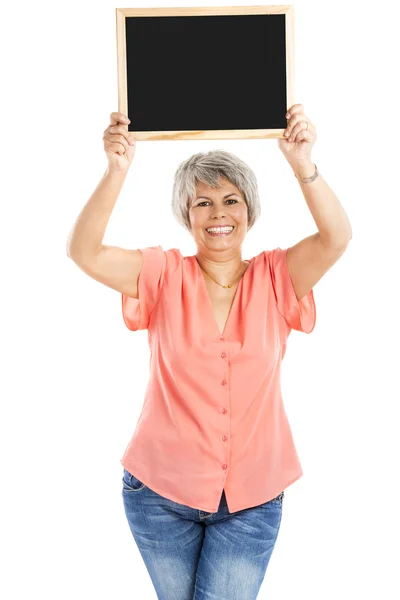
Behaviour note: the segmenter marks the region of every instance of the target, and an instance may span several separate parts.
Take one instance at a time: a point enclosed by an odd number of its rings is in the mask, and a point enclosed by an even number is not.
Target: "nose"
[[[213,218],[217,219],[223,217],[224,219],[227,215],[226,207],[214,205],[214,210],[211,211],[211,218]]]
[[[215,219],[226,218],[226,213],[225,215],[224,211],[220,210],[221,211],[216,211],[215,215],[212,215],[212,218]]]

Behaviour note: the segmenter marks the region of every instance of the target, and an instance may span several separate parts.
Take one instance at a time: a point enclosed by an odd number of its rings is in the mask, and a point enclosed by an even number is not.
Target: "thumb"
[[[137,139],[133,138],[133,145],[131,145],[129,144],[127,149],[125,153],[127,157],[130,163],[135,155],[136,149],[136,140]]]

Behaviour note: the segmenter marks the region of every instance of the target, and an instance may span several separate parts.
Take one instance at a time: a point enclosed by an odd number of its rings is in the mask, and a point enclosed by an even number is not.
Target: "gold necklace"
[[[198,263],[202,271],[213,281],[219,285],[224,288],[231,288],[243,275],[246,272],[247,268],[245,270],[234,282],[227,285],[223,285],[218,282],[209,276],[207,272],[203,269],[199,263]],[[196,257],[197,263],[198,261]]]

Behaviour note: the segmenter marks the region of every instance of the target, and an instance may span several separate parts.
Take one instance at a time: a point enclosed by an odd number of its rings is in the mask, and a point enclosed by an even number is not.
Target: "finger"
[[[300,112],[291,117],[287,125],[285,132],[291,133],[296,125],[300,122],[304,121],[304,122],[308,121],[308,127],[309,129],[312,125],[309,119],[303,112]],[[307,124],[305,124],[306,126],[307,128]],[[284,137],[288,137],[290,136],[286,136]]]
[[[134,146],[134,143],[131,144],[123,135],[118,134],[114,134],[110,137],[106,139],[108,143],[117,143],[122,144],[127,151],[130,147]]]
[[[314,141],[312,137],[306,130],[302,130],[296,135],[294,140],[291,140],[295,143],[299,143],[303,141],[305,142],[312,143]]]
[[[301,104],[295,104],[289,109],[288,110],[286,114],[288,119],[289,118],[294,114],[295,114],[300,111],[304,110],[304,106]]]
[[[108,142],[106,148],[106,152],[110,154],[117,154],[121,155],[121,156],[125,154],[126,150],[125,146],[123,144],[116,142]]]
[[[123,113],[117,112],[112,112],[110,116],[110,124],[113,125],[120,123],[126,124],[130,122],[128,116]]]
[[[298,112],[291,116],[288,121],[287,125],[290,129],[297,123],[302,120],[308,121],[310,124],[310,119],[305,115],[303,111],[298,111]]]
[[[307,124],[303,121],[301,121],[298,123],[293,127],[287,140],[291,142],[295,141],[297,135],[302,131],[306,131],[307,129]]]
[[[312,141],[313,136],[313,132],[309,131],[305,122],[302,121],[296,125],[293,129],[289,137],[287,138],[289,142],[299,141],[303,139],[307,141]]]
[[[104,139],[104,146],[105,148],[109,147],[110,144],[119,144],[123,146],[127,152],[129,148],[134,148],[136,144],[136,140],[133,138],[129,138],[129,139],[128,143],[123,135],[112,135],[114,136],[107,138],[106,136]]]
[[[124,113],[116,112],[112,112],[110,115],[110,123],[111,125],[115,125],[119,123],[123,123],[127,124],[131,122],[130,121],[128,117]]]
[[[125,125],[118,125],[112,126],[110,125],[108,129],[109,134],[114,135],[122,135],[127,141],[129,143],[133,140],[134,140],[133,136],[127,130]]]

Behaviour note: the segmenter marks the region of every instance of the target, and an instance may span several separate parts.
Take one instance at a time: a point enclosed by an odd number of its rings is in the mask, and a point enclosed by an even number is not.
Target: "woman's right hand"
[[[128,123],[130,122],[125,114],[117,112],[112,112],[110,116],[110,124],[104,132],[103,138],[104,144],[104,149],[106,153],[110,170],[124,171],[128,170],[135,154],[136,148],[136,140],[128,131]]]

